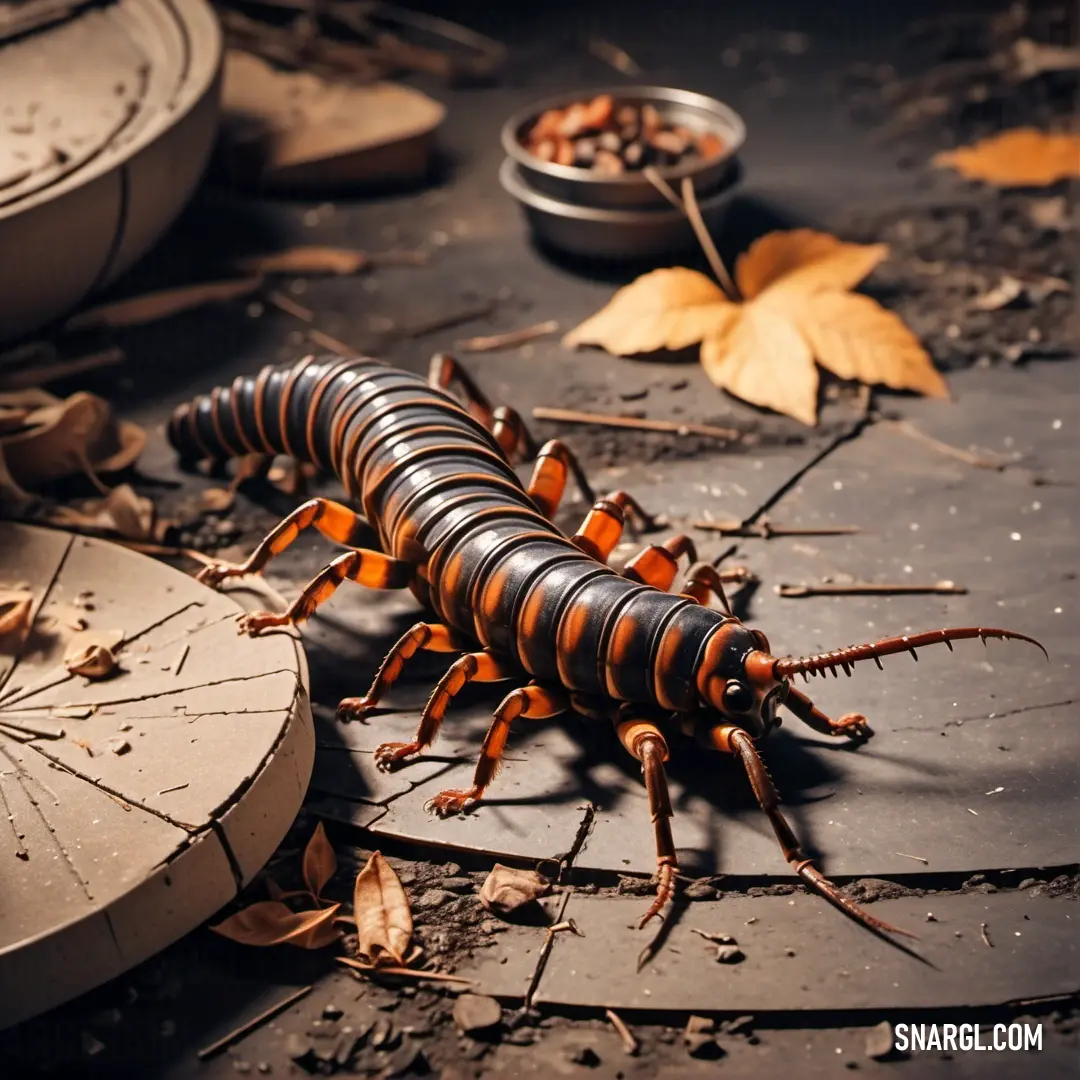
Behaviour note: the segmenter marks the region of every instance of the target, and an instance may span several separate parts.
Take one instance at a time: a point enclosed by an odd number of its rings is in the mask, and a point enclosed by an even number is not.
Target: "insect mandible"
[[[514,410],[494,407],[452,356],[434,356],[428,380],[369,358],[307,357],[292,366],[265,368],[175,409],[168,436],[183,460],[221,460],[248,454],[289,455],[335,473],[364,513],[323,497],[306,501],[272,530],[243,564],[213,563],[199,574],[212,587],[230,577],[259,572],[307,527],[346,547],[370,525],[377,530],[382,550],[351,547],[321,570],[284,613],[258,612],[241,616],[240,630],[251,635],[304,621],[347,579],[377,589],[409,589],[436,617],[416,623],[390,648],[366,694],[341,701],[338,717],[355,720],[374,709],[418,650],[460,654],[429,696],[412,742],[382,744],[375,753],[379,768],[389,769],[433,744],[452,699],[468,682],[525,681],[502,698],[483,743],[470,789],[441,791],[428,804],[440,817],[460,811],[481,798],[496,774],[513,721],[548,718],[569,710],[613,722],[620,742],[641,765],[653,825],[658,866],[656,896],[639,925],[657,915],[674,895],[677,864],[665,770],[671,730],[680,728],[706,747],[732,755],[741,763],[787,861],[807,885],[874,932],[908,933],[866,913],[815,867],[786,821],[756,745],[778,726],[781,706],[824,735],[861,739],[871,734],[865,717],[854,712],[832,720],[791,681],[873,659],[967,638],[1016,639],[1043,647],[1031,637],[1000,628],[960,627],[907,635],[805,657],[775,657],[764,634],[732,616],[723,584],[742,575],[696,561],[694,542],[684,534],[646,547],[619,573],[606,564],[631,516],[647,527],[652,521],[634,498],[620,490],[598,499],[571,450],[557,439],[538,447]],[[551,521],[571,477],[591,507],[579,529],[568,538]],[[524,486],[510,464],[515,454],[535,458],[532,479]],[[678,592],[670,592],[684,557],[692,564]],[[724,611],[707,606],[716,595]]]

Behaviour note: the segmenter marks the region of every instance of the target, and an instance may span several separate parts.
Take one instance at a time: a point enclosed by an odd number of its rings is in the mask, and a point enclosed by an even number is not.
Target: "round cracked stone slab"
[[[275,606],[281,600],[258,582],[224,596],[161,563],[107,542],[39,528],[0,524],[0,583],[32,594],[29,621],[0,638],[0,1027],[16,1023],[114,977],[181,937],[227,902],[260,871],[295,817],[310,777],[314,742],[303,653],[294,634],[280,633],[253,640],[237,634],[235,619],[242,608]],[[116,640],[117,669],[107,678],[92,679],[70,673],[65,661],[88,634]]]

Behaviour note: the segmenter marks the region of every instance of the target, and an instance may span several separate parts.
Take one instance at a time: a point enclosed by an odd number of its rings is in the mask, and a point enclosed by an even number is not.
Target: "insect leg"
[[[748,568],[742,566],[719,570],[710,563],[697,563],[692,568],[681,590],[681,595],[703,605],[707,605],[710,594],[716,595],[725,611],[731,615],[731,608],[724,587],[724,583],[742,583],[754,580],[754,576]]]
[[[344,553],[319,572],[284,613],[254,612],[242,616],[238,621],[239,631],[254,637],[267,628],[298,624],[311,616],[319,605],[329,599],[343,581],[350,580],[369,588],[386,589],[404,589],[411,583],[415,572],[413,564],[376,551],[359,549]]]
[[[474,775],[472,787],[466,790],[446,789],[428,801],[427,808],[442,817],[462,812],[468,803],[479,800],[498,772],[511,726],[515,719],[546,719],[557,715],[569,708],[569,698],[563,689],[548,689],[535,684],[513,690],[496,708],[493,720],[485,737]]]
[[[639,923],[639,929],[648,923],[674,895],[677,860],[670,822],[673,814],[663,765],[669,755],[667,744],[658,727],[650,721],[632,717],[624,707],[615,715],[616,729],[620,742],[641,764],[655,836],[657,855],[657,894],[652,904]]]
[[[834,720],[819,710],[811,699],[793,686],[789,684],[784,704],[794,715],[816,731],[832,736],[846,736],[852,739],[865,739],[873,734],[864,715],[856,713],[845,714],[838,720]]]
[[[244,563],[236,564],[215,561],[203,568],[197,576],[200,581],[214,588],[227,578],[260,572],[274,555],[278,555],[291,545],[303,530],[313,526],[327,539],[335,543],[346,544],[367,525],[366,519],[347,506],[324,498],[313,498],[303,504],[283,519],[260,543]]]
[[[692,561],[696,560],[696,548],[691,538],[685,535],[678,535],[669,539],[662,545],[650,545],[632,558],[626,565],[623,571],[623,577],[667,591],[674,581],[678,568],[678,559],[685,554]]]
[[[643,510],[633,497],[622,491],[617,491],[597,501],[587,515],[579,530],[571,539],[582,551],[605,564],[622,535],[628,508],[644,530],[654,527],[653,517]]]
[[[722,724],[713,730],[711,740],[716,748],[730,753],[737,757],[745,768],[757,801],[768,817],[786,860],[809,886],[853,919],[873,931],[895,933],[915,938],[914,934],[891,925],[869,914],[841,892],[837,886],[821,874],[802,850],[790,826],[779,810],[779,797],[749,734],[740,728]]]
[[[437,737],[447,709],[453,698],[470,682],[494,682],[513,677],[519,673],[519,669],[486,651],[465,654],[455,661],[434,689],[424,709],[413,741],[406,743],[386,742],[377,748],[374,756],[377,767],[385,772],[401,760],[419,752],[432,744]]]
[[[364,696],[344,698],[338,705],[337,715],[340,720],[360,719],[377,705],[400,675],[406,662],[421,650],[435,652],[461,652],[471,647],[464,636],[444,625],[419,622],[409,629],[391,648],[380,665],[369,689]]]
[[[464,398],[470,413],[490,430],[508,457],[518,450],[527,458],[536,455],[536,443],[521,415],[509,407],[493,407],[490,401],[461,364],[451,354],[439,353],[432,357],[429,370],[429,384],[434,388],[445,390],[457,388]]]
[[[539,451],[527,492],[539,509],[546,517],[551,518],[556,511],[564,494],[569,474],[573,474],[576,483],[584,499],[590,503],[596,503],[596,496],[577,458],[569,448],[559,440],[549,440]]]

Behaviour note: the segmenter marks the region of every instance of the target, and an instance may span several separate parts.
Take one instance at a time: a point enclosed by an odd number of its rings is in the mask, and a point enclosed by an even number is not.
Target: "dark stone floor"
[[[537,404],[618,410],[621,391],[648,389],[648,416],[761,426],[761,446],[751,454],[536,424],[579,447],[598,486],[624,486],[668,518],[670,533],[699,518],[746,519],[782,491],[768,514],[782,525],[858,524],[862,534],[804,540],[741,540],[738,558],[758,573],[763,585],[744,599],[747,619],[767,632],[777,649],[803,653],[908,630],[975,623],[1037,634],[1051,652],[1049,665],[1027,645],[991,642],[885,660],[885,671],[813,686],[827,712],[866,711],[876,736],[852,751],[828,743],[791,722],[767,750],[792,820],[813,853],[842,879],[888,878],[901,884],[889,914],[924,935],[923,964],[859,932],[832,910],[803,896],[747,894],[788,880],[779,850],[729,762],[673,764],[676,839],[687,874],[712,877],[722,893],[684,910],[671,937],[638,979],[632,961],[649,936],[625,927],[648,901],[618,895],[618,874],[648,874],[653,866],[647,808],[634,768],[606,734],[570,720],[517,734],[491,800],[465,819],[434,823],[421,804],[442,786],[458,786],[494,699],[475,693],[448,720],[438,757],[384,778],[370,767],[371,747],[410,724],[438,666],[424,668],[370,726],[343,728],[332,720],[336,701],[362,691],[386,645],[416,611],[409,601],[343,590],[306,632],[320,742],[309,808],[340,824],[331,827],[339,851],[380,846],[404,862],[437,867],[451,859],[478,875],[497,857],[531,864],[569,851],[582,820],[583,805],[598,808],[570,879],[597,895],[574,895],[569,909],[587,937],[559,936],[535,1000],[555,1018],[532,1045],[479,1049],[473,1040],[457,1040],[445,1017],[444,999],[359,986],[317,956],[246,952],[199,929],[163,957],[0,1042],[14,1077],[53,1063],[59,1074],[150,1077],[229,1076],[268,1063],[274,1075],[299,1075],[283,1049],[331,1000],[347,1011],[343,1023],[387,1016],[419,1038],[437,1075],[701,1076],[918,1069],[918,1076],[1075,1075],[1076,891],[1062,876],[1080,860],[1076,663],[1080,660],[1074,555],[1078,369],[1072,361],[972,370],[951,376],[951,404],[886,397],[880,403],[930,436],[1001,458],[1001,471],[978,469],[877,424],[798,474],[857,418],[850,401],[827,402],[817,431],[763,415],[716,392],[696,364],[567,353],[554,339],[466,361],[492,395],[527,413]],[[872,8],[840,0],[816,7],[779,0],[739,8],[687,1],[657,9],[602,3],[530,7],[459,2],[439,10],[506,41],[512,50],[504,82],[495,89],[425,88],[450,104],[440,182],[419,192],[329,204],[244,201],[211,185],[127,288],[185,278],[212,252],[306,244],[435,249],[430,265],[285,287],[317,315],[317,326],[415,371],[456,339],[555,318],[565,330],[603,304],[636,271],[587,269],[537,253],[497,182],[499,126],[529,100],[578,84],[583,88],[621,81],[583,47],[599,33],[636,57],[645,79],[719,95],[745,114],[749,134],[744,185],[720,247],[729,255],[772,224],[831,224],[857,204],[933,203],[940,179],[900,168],[844,116],[827,75],[852,62],[896,60],[908,19],[938,10],[930,1]],[[153,432],[141,469],[148,476],[183,485],[166,499],[184,500],[209,481],[180,475],[159,432],[172,405],[267,361],[294,359],[303,352],[303,324],[271,309],[215,308],[123,335],[129,359],[119,376],[85,383]],[[1039,1058],[1006,1054],[923,1055],[905,1066],[870,1061],[864,1051],[865,1026],[911,1017],[969,1016],[976,1023],[1036,1014],[1047,1047]],[[544,932],[529,927],[494,936],[463,968],[508,1004],[520,1000]],[[861,581],[953,580],[968,587],[967,596],[780,599],[772,587],[850,574]],[[692,1012],[754,1013],[759,1041],[724,1040],[727,1057],[717,1063],[693,1060],[669,1034]],[[279,1020],[203,1066],[193,1053],[302,982],[316,990]],[[733,69],[717,55],[740,34],[784,28],[809,34],[805,56],[761,57]],[[275,563],[270,582],[293,594],[328,557],[324,542],[305,535]],[[492,300],[493,315],[447,332],[388,340],[385,319],[408,328]],[[736,968],[714,964],[690,926],[738,935],[748,958]],[[624,1058],[601,1015],[610,1004],[634,1019],[645,1044],[639,1058]],[[245,500],[235,515],[247,547],[289,506]],[[755,65],[768,58],[788,86],[780,97]],[[703,554],[716,555],[725,544],[699,532]],[[401,1066],[392,1056],[370,1059],[384,1076]],[[601,1061],[595,1069],[572,1062],[591,1046]]]

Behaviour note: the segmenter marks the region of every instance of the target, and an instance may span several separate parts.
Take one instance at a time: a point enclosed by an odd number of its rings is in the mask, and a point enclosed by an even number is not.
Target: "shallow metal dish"
[[[505,152],[520,168],[524,178],[532,188],[561,200],[599,208],[667,206],[667,202],[641,172],[629,172],[614,177],[597,175],[590,170],[545,162],[531,154],[521,142],[522,136],[543,112],[602,94],[610,94],[619,102],[654,105],[664,119],[700,132],[713,132],[725,141],[725,153],[707,161],[695,160],[657,171],[677,188],[683,177],[692,177],[699,200],[718,189],[729,176],[737,155],[746,140],[746,127],[740,115],[720,101],[702,94],[666,87],[638,86],[605,88],[559,95],[529,106],[512,116],[501,129],[501,141]]]
[[[681,212],[670,207],[610,209],[585,206],[561,201],[533,188],[526,182],[517,162],[507,157],[501,166],[499,177],[503,189],[520,203],[538,242],[577,256],[599,259],[632,259],[683,252],[694,247],[697,242],[689,222]],[[710,232],[718,228],[737,185],[730,183],[698,203]]]

